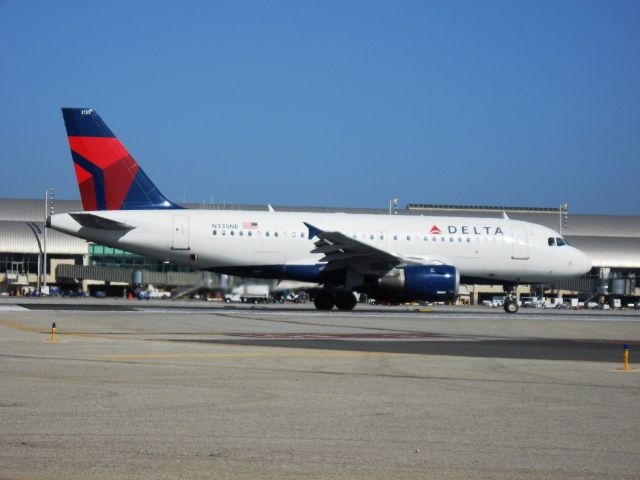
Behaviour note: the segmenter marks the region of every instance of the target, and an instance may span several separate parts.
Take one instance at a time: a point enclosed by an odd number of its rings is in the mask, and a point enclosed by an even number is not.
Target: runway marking
[[[257,352],[217,353],[213,352],[201,353],[168,353],[146,354],[123,354],[99,356],[98,359],[109,360],[134,360],[193,359],[222,358],[228,358],[275,357],[349,357],[382,356],[406,356],[406,354],[387,352],[370,352],[354,351],[332,350],[310,350],[298,349],[294,351],[268,352]]]
[[[31,327],[14,322],[8,320],[0,319],[0,324],[6,327],[23,331],[33,333],[49,333],[44,331],[39,328],[35,327]]]

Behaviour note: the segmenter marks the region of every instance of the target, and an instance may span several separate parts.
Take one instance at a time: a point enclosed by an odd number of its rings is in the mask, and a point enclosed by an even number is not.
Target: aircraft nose
[[[592,262],[590,257],[583,252],[579,250],[577,250],[578,257],[576,262],[576,266],[581,274],[585,274],[589,273],[592,267]]]

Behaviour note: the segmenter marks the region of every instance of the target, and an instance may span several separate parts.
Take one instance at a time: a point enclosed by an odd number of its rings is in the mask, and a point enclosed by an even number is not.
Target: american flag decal
[[[258,223],[256,222],[244,222],[243,225],[243,229],[257,229],[258,227]]]

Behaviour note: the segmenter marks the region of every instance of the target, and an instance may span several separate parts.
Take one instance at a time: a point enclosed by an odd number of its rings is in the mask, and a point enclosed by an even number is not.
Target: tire
[[[314,300],[314,304],[316,309],[326,311],[330,310],[333,308],[335,301],[333,295],[327,292],[323,292],[315,296]]]
[[[337,308],[342,311],[349,311],[354,309],[357,303],[357,300],[352,292],[339,292],[335,297],[335,303]]]
[[[510,300],[506,300],[504,303],[504,309],[506,313],[508,313],[513,314],[518,312],[519,307],[516,301]]]

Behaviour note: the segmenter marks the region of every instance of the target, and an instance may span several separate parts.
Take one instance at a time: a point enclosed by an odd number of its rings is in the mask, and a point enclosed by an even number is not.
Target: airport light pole
[[[389,215],[392,215],[392,208],[397,208],[398,202],[398,198],[394,198],[389,201]]]
[[[569,209],[568,204],[569,203],[565,202],[560,206],[559,213],[559,232],[562,236],[562,231],[563,227],[568,229],[568,211]]]
[[[49,215],[52,215],[54,212],[54,200],[55,192],[53,188],[46,188],[45,191],[45,225],[43,237],[44,242],[43,265],[43,275],[42,288],[46,290],[47,282],[47,232],[46,221]]]
[[[37,242],[39,252],[38,255],[37,280],[37,291],[41,294],[42,267],[41,269],[42,261],[43,251],[39,236],[42,234],[42,231],[38,225],[34,222],[27,222],[27,224],[33,233]]]

